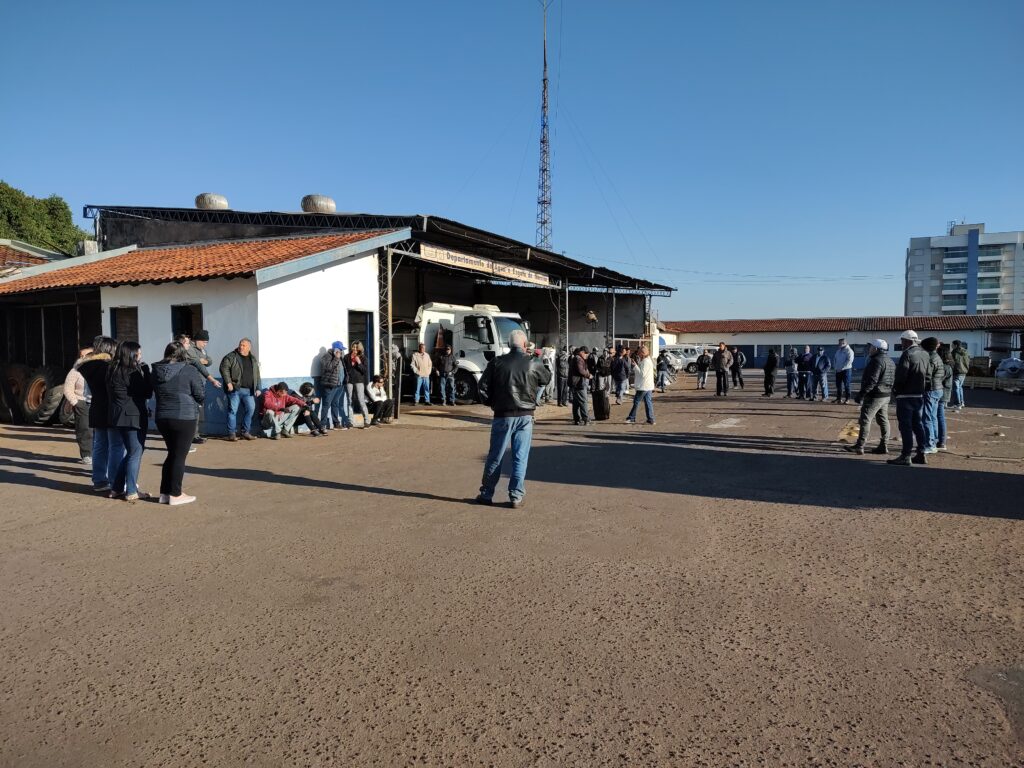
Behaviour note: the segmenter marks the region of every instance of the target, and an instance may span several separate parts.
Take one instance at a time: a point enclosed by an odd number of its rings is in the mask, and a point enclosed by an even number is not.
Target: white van
[[[711,349],[711,345],[686,344],[670,345],[662,347],[682,359],[682,367],[686,372],[691,374],[696,373],[696,361],[705,348]]]

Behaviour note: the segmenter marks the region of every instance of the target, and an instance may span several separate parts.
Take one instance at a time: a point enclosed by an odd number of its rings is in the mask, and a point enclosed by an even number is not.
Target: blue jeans
[[[837,370],[835,374],[836,380],[836,396],[837,400],[849,400],[851,396],[851,391],[852,369]]]
[[[926,445],[924,422],[924,397],[920,396],[898,397],[896,403],[897,418],[903,445],[900,455],[909,456],[914,452],[914,442],[916,438],[918,453],[923,452]]]
[[[112,433],[112,446],[118,446],[124,453],[115,473],[111,484],[113,491],[129,495],[138,494],[138,479],[145,443],[146,434],[144,430],[126,427],[108,430]]]
[[[924,400],[923,417],[926,447],[933,448],[940,442],[944,442],[945,432],[945,424],[943,402],[944,390],[933,390],[926,393]],[[942,440],[939,439],[939,413],[942,409]]]
[[[421,376],[416,376],[416,386],[414,396],[414,404],[418,404],[420,400],[421,392],[423,393],[424,402],[430,405],[430,381],[429,377]]]
[[[484,467],[480,495],[483,499],[492,500],[500,477],[503,458],[511,443],[512,463],[509,485],[509,496],[511,501],[520,501],[525,495],[525,479],[532,437],[534,420],[532,416],[496,417],[492,420],[489,452]]]
[[[440,376],[440,395],[442,404],[450,404],[454,405],[455,401],[455,375],[454,374],[444,374]]]
[[[964,394],[963,385],[967,374],[955,374],[953,377],[951,398],[950,402],[950,406],[955,407],[962,407],[964,404]]]
[[[668,383],[668,373],[665,371],[659,371],[657,374],[657,379],[656,386],[660,389],[664,390]]]
[[[96,427],[93,431],[92,450],[92,481],[94,486],[112,485],[113,479],[124,455],[123,447],[116,441],[111,441],[111,434],[114,430]]]
[[[798,390],[798,373],[795,371],[788,371],[787,369],[786,375],[787,397],[792,397]]]
[[[812,373],[813,378],[813,382],[810,394],[809,399],[813,400],[817,394],[819,387],[821,388],[823,400],[829,397],[827,372],[823,373],[816,371]]]
[[[239,406],[241,402],[243,415],[241,429],[241,433],[250,433],[252,421],[255,410],[255,398],[251,389],[247,388],[236,388],[228,394],[227,428],[229,434],[236,434],[238,426],[238,414]]]
[[[634,396],[633,404],[630,412],[627,421],[634,422],[636,417],[640,402],[643,401],[645,407],[647,422],[654,423],[654,416],[652,390],[636,390]]]
[[[616,399],[617,402],[621,402],[622,398],[628,393],[628,379],[613,380]]]

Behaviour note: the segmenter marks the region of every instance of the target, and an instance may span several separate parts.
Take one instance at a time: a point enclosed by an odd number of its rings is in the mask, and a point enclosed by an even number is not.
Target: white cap
[[[913,330],[906,330],[901,336],[901,340],[906,340],[915,342],[919,341],[919,337],[917,333]]]
[[[888,347],[887,341],[883,339],[877,338],[868,343],[872,346],[878,350],[887,351]]]

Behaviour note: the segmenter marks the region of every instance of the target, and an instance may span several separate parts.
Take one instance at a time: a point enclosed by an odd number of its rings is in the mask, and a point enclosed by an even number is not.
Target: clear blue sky
[[[1024,1],[720,2],[556,0],[549,16],[555,248],[587,260],[680,287],[675,297],[654,304],[663,319],[902,313],[904,251],[910,236],[941,234],[949,218],[986,222],[990,231],[1024,228],[1021,76],[1024,72]],[[540,61],[540,10],[537,1],[279,3],[11,2],[0,11],[5,40],[0,50],[0,178],[35,195],[61,194],[78,216],[84,203],[189,206],[199,191],[222,192],[237,210],[295,210],[303,193],[330,193],[342,210],[443,215],[533,243],[535,230]],[[865,281],[743,280],[679,271],[825,277],[898,275],[899,279]]]

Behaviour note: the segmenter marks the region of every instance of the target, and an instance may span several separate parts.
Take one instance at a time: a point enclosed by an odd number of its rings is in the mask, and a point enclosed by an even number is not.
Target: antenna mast
[[[541,0],[543,11],[543,60],[542,105],[540,141],[540,155],[538,185],[536,245],[543,248],[550,249],[552,245],[550,154],[548,108],[548,78],[546,48],[546,11],[554,0]]]

